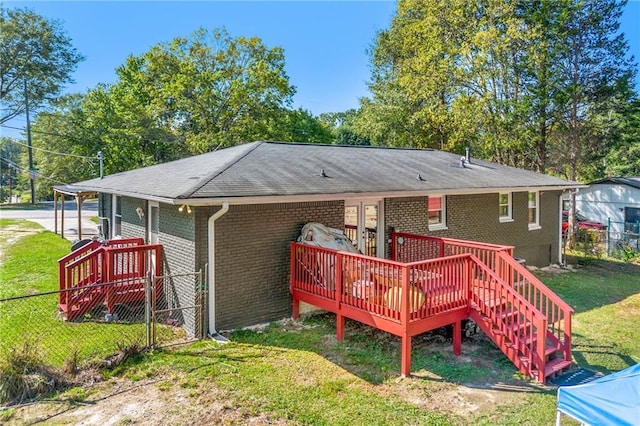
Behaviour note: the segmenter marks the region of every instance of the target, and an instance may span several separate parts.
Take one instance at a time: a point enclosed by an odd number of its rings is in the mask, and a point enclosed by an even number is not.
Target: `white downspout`
[[[563,257],[563,199],[564,191],[560,194],[559,201],[559,232],[558,255],[558,264],[564,267],[565,260]]]
[[[209,335],[213,336],[217,334],[215,327],[215,221],[229,211],[229,206],[228,202],[224,202],[219,210],[214,213],[208,220],[208,272],[209,292],[208,303],[209,313],[208,317],[209,331]]]

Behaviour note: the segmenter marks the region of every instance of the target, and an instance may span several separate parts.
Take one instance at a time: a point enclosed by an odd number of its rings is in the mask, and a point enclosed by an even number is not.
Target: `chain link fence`
[[[203,280],[203,271],[196,273],[179,274],[157,277],[152,284],[152,293],[151,318],[151,340],[154,346],[161,346],[198,340],[206,337],[206,327],[208,290]]]
[[[640,258],[640,233],[631,230],[619,231],[614,231],[610,229],[596,229],[579,228],[574,232],[568,234],[564,239],[564,248],[572,248],[578,252],[583,253],[590,256],[614,258],[625,261],[629,261]],[[573,247],[568,246],[573,243]]]
[[[123,279],[116,282],[95,284],[65,290],[0,299],[0,403],[16,402],[15,392],[11,390],[17,377],[24,381],[26,377],[44,375],[38,379],[45,383],[57,380],[60,374],[77,372],[84,369],[107,367],[121,360],[123,355],[154,347],[185,343],[205,337],[207,288],[203,278],[203,271],[155,277]],[[26,394],[21,394],[20,399],[24,399]]]

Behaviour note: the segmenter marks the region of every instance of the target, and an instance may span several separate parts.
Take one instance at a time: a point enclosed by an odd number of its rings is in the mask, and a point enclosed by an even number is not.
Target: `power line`
[[[56,155],[74,157],[84,159],[88,161],[92,164],[93,164],[91,160],[95,159],[93,158],[95,157],[77,155],[75,154],[71,154],[53,151],[37,147],[32,147],[32,149]],[[28,147],[28,145],[13,139],[7,139],[9,142],[17,144],[23,146]]]
[[[14,162],[3,157],[0,157],[0,160],[3,160],[11,167],[22,172],[25,172],[30,173],[30,171],[18,165]],[[51,181],[55,183],[65,185],[69,185],[65,182],[59,181],[59,180],[48,177],[38,174],[37,177]]]
[[[55,133],[48,132],[36,130],[31,130],[32,134],[33,133],[41,134],[51,136],[61,137],[75,141],[79,140],[72,136]],[[9,129],[25,131],[28,130],[24,127],[17,127],[4,124],[3,123],[0,127],[8,128]]]

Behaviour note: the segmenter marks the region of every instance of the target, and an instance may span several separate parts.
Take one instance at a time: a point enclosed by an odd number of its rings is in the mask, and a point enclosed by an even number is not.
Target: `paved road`
[[[54,206],[53,202],[44,202],[39,204],[37,209],[18,209],[8,208],[0,210],[0,218],[15,219],[24,219],[41,224],[44,228],[53,232],[55,228]],[[82,203],[82,219],[81,223],[82,233],[82,238],[89,238],[98,233],[97,225],[89,219],[98,216],[98,205],[97,201],[86,201]],[[78,239],[78,218],[76,201],[65,201],[64,237],[70,241],[74,241]],[[58,227],[61,228],[61,206],[58,202]]]

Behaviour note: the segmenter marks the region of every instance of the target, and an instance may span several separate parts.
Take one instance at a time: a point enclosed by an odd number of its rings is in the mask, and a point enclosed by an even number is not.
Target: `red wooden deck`
[[[79,318],[100,304],[104,304],[108,313],[113,313],[116,304],[139,302],[145,299],[145,282],[147,274],[152,267],[156,276],[161,275],[162,245],[144,245],[142,238],[133,238],[107,241],[104,245],[95,240],[59,260],[59,307],[69,321]],[[155,265],[151,262],[155,258]]]
[[[413,336],[450,324],[454,326],[453,353],[461,353],[461,321],[472,318],[523,373],[544,382],[546,378],[571,364],[570,339],[570,319],[572,310],[512,257],[512,247],[400,233],[393,233],[392,238],[392,261],[295,243],[291,244],[291,289],[294,317],[299,316],[299,302],[305,302],[336,314],[337,339],[342,340],[344,332],[344,317],[352,319],[399,336],[402,340],[401,374],[409,376],[411,367],[411,340]]]

